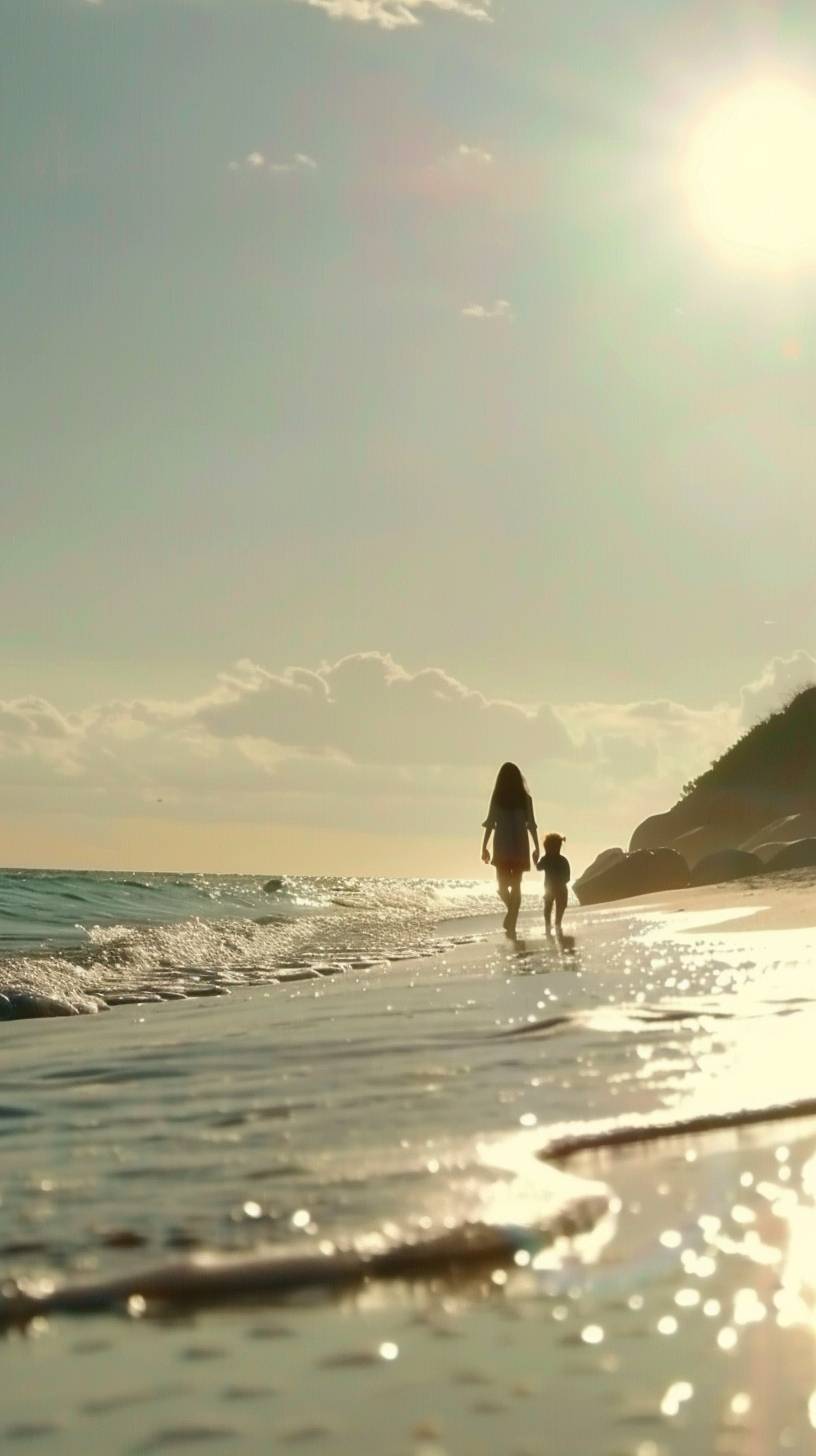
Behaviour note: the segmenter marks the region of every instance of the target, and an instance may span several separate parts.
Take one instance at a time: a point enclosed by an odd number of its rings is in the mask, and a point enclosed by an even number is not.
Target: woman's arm
[[[491,834],[495,828],[496,820],[492,798],[488,814],[482,825],[484,832],[481,850],[481,858],[484,863],[490,863],[490,855],[488,849],[488,845]]]
[[[528,797],[527,812],[527,825],[528,831],[533,841],[534,851],[534,859],[536,864],[540,856],[539,838],[532,799]]]

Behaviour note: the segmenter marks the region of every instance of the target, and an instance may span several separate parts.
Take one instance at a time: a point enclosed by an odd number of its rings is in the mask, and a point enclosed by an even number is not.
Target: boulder
[[[812,810],[789,814],[766,824],[753,835],[742,843],[740,847],[747,850],[755,851],[761,846],[765,846],[772,842],[784,845],[816,835],[816,812]]]
[[[653,851],[650,875],[656,881],[651,888],[655,890],[667,890],[685,888],[689,883],[689,868],[684,856],[672,847],[660,847]]]
[[[712,854],[728,848],[733,841],[719,827],[706,824],[702,824],[686,831],[670,841],[670,846],[682,855],[691,869],[704,858]]]
[[[777,840],[758,845],[752,852],[762,861],[764,867],[782,850],[788,847],[788,842]]]
[[[810,837],[797,840],[784,846],[776,855],[767,862],[765,869],[769,872],[776,872],[811,867],[816,867],[816,838]]]
[[[625,858],[625,852],[620,848],[611,848],[600,852],[592,862],[577,880],[573,882],[573,888],[578,895],[580,887],[596,875],[608,869],[614,864]]]
[[[725,849],[706,855],[691,870],[690,883],[693,887],[727,882],[763,872],[765,867],[762,861],[756,854],[740,849]]]
[[[778,821],[784,817],[798,818],[800,810],[787,796],[760,793],[740,788],[730,788],[696,793],[682,800],[666,813],[655,815],[645,820],[635,829],[630,842],[630,851],[638,849],[655,849],[663,845],[674,847],[686,857],[690,856],[695,862],[707,854],[734,847],[753,849],[752,837],[761,830],[760,842],[773,838],[789,839],[816,831],[806,828],[798,832],[778,832]]]
[[[584,905],[593,905],[649,893],[685,887],[689,882],[688,867],[682,856],[672,849],[663,847],[653,851],[641,850],[624,856],[605,869],[587,878],[583,876],[573,886],[580,903]]]
[[[675,810],[651,816],[638,825],[631,837],[629,848],[630,853],[642,850],[651,850],[667,845],[681,833],[685,826],[678,824]]]
[[[685,786],[681,797],[668,812],[648,817],[635,829],[630,842],[630,852],[671,846],[693,865],[712,853],[737,847],[750,852],[776,844],[787,846],[782,864],[793,867],[811,863],[807,850],[793,849],[792,843],[816,838],[816,683],[796,693],[781,709],[754,723],[705,771]]]

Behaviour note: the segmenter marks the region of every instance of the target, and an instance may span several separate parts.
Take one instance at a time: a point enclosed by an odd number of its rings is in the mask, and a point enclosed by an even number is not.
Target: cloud
[[[490,152],[479,146],[474,146],[462,143],[456,148],[455,157],[469,163],[479,166],[487,166],[492,165],[494,158]]]
[[[739,731],[739,706],[733,703],[722,703],[698,710],[667,699],[622,704],[589,702],[568,705],[558,709],[562,720],[576,743],[590,753],[600,773],[618,783],[650,778],[679,787],[692,772],[699,773],[733,741]]]
[[[45,699],[33,696],[0,702],[0,771],[5,763],[7,773],[1,776],[16,785],[25,784],[31,777],[35,782],[44,772],[48,778],[72,776],[81,771],[78,756],[83,738],[81,723],[66,716]]]
[[[317,162],[309,155],[302,153],[295,153],[291,160],[283,162],[270,162],[267,169],[274,174],[287,174],[295,172],[312,171],[317,169]]]
[[[356,763],[414,765],[485,764],[512,752],[520,756],[571,756],[574,750],[569,734],[549,707],[528,709],[515,703],[489,699],[439,668],[428,667],[411,674],[386,654],[369,652],[351,655],[313,672],[299,667],[277,676],[252,663],[241,664],[241,675],[230,679],[230,697],[198,709],[195,721],[218,739],[264,739],[286,748],[322,754],[333,753]]]
[[[472,20],[490,21],[492,0],[300,0],[300,2],[321,10],[334,19],[345,19],[363,23],[371,23],[387,30],[392,30],[420,24],[424,11],[441,11],[453,13]]]
[[[287,175],[317,170],[318,165],[314,158],[304,153],[295,153],[290,160],[282,161],[269,161],[261,151],[251,151],[240,161],[233,160],[229,164],[229,170],[238,173],[261,175],[265,174],[280,175]]]
[[[504,299],[497,299],[490,306],[479,303],[472,303],[462,308],[461,315],[465,318],[483,321],[492,321],[497,320],[512,321],[513,315],[509,301]]]
[[[756,679],[743,688],[741,694],[741,720],[743,726],[748,727],[779,708],[801,688],[816,684],[816,658],[806,651],[801,649],[786,657],[778,656],[771,660]]]
[[[430,157],[411,165],[404,165],[391,174],[390,182],[397,187],[402,195],[409,194],[437,206],[452,207],[498,205],[503,185],[506,179],[496,166],[493,153],[481,143],[461,141]],[[480,215],[477,226],[483,225]]]
[[[73,730],[68,719],[43,698],[27,697],[0,703],[0,738],[24,739],[29,738],[63,739],[72,736]]]
[[[5,792],[23,812],[56,809],[113,817],[151,813],[158,801],[188,818],[228,822],[255,820],[380,831],[411,824],[416,832],[456,833],[485,812],[482,803],[498,762],[509,755],[525,762],[570,763],[577,750],[554,710],[491,698],[435,666],[410,671],[386,654],[364,651],[314,669],[295,666],[277,674],[249,660],[218,676],[204,694],[187,700],[122,699],[90,706],[69,721],[41,700],[0,705],[0,721],[7,715],[17,736],[14,743],[0,735],[0,778]],[[66,739],[50,751],[41,728],[62,724]]]
[[[481,819],[496,766],[507,757],[521,763],[536,795],[540,817],[592,851],[626,838],[638,820],[675,802],[685,781],[701,772],[743,731],[745,711],[754,712],[816,668],[816,660],[803,650],[775,660],[730,700],[697,709],[669,699],[624,702],[523,703],[492,697],[436,665],[410,669],[383,652],[368,650],[314,667],[294,666],[278,672],[246,659],[213,678],[198,696],[178,699],[113,699],[67,715],[43,697],[0,700],[0,784],[10,811],[91,813],[108,819],[161,812],[204,823],[274,823],[395,834],[466,835]]]

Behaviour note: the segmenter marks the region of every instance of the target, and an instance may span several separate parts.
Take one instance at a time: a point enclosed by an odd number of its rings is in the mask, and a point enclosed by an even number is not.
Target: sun
[[[685,160],[685,186],[697,226],[712,247],[727,260],[782,271],[816,264],[816,94],[797,84],[783,80],[758,80],[746,85],[720,100],[702,117],[691,137]]]

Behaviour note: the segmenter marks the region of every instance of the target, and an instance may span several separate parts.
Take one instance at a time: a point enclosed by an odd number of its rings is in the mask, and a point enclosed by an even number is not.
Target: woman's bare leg
[[[521,887],[521,871],[508,876],[508,913],[505,920],[505,927],[510,934],[515,932],[520,907]]]
[[[503,923],[503,928],[507,929],[510,915],[511,895],[510,879],[505,871],[497,866],[497,890],[500,898],[504,904],[507,911]]]

